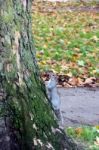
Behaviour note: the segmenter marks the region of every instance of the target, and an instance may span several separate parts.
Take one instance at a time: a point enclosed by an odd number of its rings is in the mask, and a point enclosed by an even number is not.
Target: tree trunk
[[[29,150],[36,149],[45,150],[49,149],[62,150],[66,149],[71,150],[77,150],[77,147],[64,133],[58,126],[53,114],[54,114],[49,103],[47,99],[44,85],[39,75],[39,70],[36,63],[35,54],[35,50],[34,48],[31,27],[31,8],[32,0],[0,0],[0,12],[1,16],[0,29],[0,84],[0,150]]]

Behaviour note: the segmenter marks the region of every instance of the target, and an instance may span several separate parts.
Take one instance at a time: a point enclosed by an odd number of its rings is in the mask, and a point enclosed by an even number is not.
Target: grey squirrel
[[[63,120],[60,109],[61,103],[60,97],[57,89],[57,79],[55,75],[56,74],[50,73],[50,78],[47,84],[48,97],[51,102],[53,108],[55,112],[56,116],[57,117],[60,122],[61,120],[62,125],[63,124]]]

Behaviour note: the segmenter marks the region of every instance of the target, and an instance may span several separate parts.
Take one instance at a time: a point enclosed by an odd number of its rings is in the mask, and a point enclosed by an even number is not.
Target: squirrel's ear
[[[49,73],[49,78],[53,77],[52,76],[52,73],[50,71]]]
[[[55,74],[54,76],[56,81],[58,82],[58,76]]]
[[[58,77],[56,75],[56,81],[58,84]]]
[[[54,74],[51,70],[49,73],[49,74],[50,79],[53,75],[54,77]]]
[[[51,76],[51,73],[49,71],[48,73],[48,77],[50,80]]]

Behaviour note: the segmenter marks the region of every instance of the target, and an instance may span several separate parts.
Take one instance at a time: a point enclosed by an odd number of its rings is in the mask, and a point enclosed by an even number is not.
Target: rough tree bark
[[[54,117],[53,112],[49,103],[47,99],[44,85],[41,80],[39,74],[39,70],[36,63],[35,56],[35,50],[34,48],[31,27],[31,8],[32,0],[0,0],[0,12],[1,16],[0,23],[0,150],[25,150],[40,149],[44,150],[50,149],[61,150],[65,149],[72,150],[76,150],[78,149],[71,139],[66,136],[62,130],[60,130]]]

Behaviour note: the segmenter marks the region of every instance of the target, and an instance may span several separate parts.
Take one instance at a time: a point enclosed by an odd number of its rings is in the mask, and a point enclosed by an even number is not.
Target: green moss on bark
[[[11,144],[18,141],[21,150],[42,149],[48,149],[49,145],[54,149],[58,150],[66,148],[64,147],[61,141],[62,137],[65,141],[64,134],[60,131],[56,137],[56,132],[58,128],[57,122],[56,121],[52,110],[50,104],[49,104],[45,94],[45,87],[40,78],[39,72],[35,57],[35,49],[34,49],[32,33],[31,29],[31,17],[30,10],[31,0],[24,1],[20,0],[14,1],[16,0],[8,0],[10,1],[4,0],[6,1],[2,1],[1,9],[1,14],[2,22],[0,22],[1,27],[0,31],[1,45],[1,50],[2,48],[0,59],[1,66],[0,79],[1,83],[0,87],[0,91],[4,90],[1,97],[2,103],[0,106],[1,111],[0,120],[3,116],[6,121],[6,127],[8,132],[7,134],[10,138]],[[16,144],[12,146],[16,148]],[[17,139],[12,142],[14,138]],[[22,2],[26,2],[26,6],[24,3]]]

